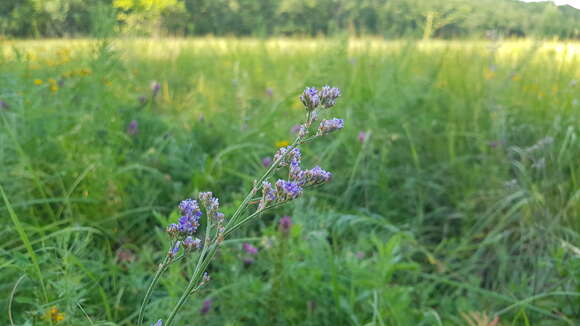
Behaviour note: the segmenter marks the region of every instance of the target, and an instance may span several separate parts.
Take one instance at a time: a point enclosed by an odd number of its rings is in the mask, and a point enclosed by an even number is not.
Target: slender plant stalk
[[[168,265],[169,257],[169,252],[164,258],[158,269],[147,290],[139,310],[138,321],[137,325],[139,326],[143,324],[144,311],[153,290],[157,284],[162,274],[165,270],[169,264]],[[176,243],[173,242],[169,249],[170,251]]]

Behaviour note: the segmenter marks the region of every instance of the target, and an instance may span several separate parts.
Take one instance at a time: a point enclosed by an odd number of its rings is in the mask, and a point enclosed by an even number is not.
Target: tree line
[[[272,36],[309,36],[345,34],[357,36],[376,35],[388,38],[474,38],[492,35],[501,35],[507,37],[532,37],[570,39],[580,39],[580,11],[570,6],[556,6],[550,2],[526,3],[515,0],[1,0],[0,5],[0,35],[6,38],[79,37],[97,36],[108,33],[144,36],[170,35],[175,36],[198,36],[202,35],[267,37]]]

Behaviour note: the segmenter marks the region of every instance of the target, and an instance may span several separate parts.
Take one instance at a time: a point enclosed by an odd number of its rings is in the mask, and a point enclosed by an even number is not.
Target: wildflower
[[[0,100],[0,109],[3,109],[8,110],[10,106],[9,107],[8,103],[2,100]]]
[[[208,299],[204,301],[200,310],[200,314],[202,315],[206,315],[211,309],[212,305],[212,300],[210,299]]]
[[[267,96],[272,97],[273,95],[273,89],[269,87],[265,90]]]
[[[295,199],[301,195],[303,190],[297,182],[292,181],[280,180],[275,183],[276,188],[277,198],[282,201],[286,201],[290,200]]]
[[[210,215],[214,215],[219,207],[219,200],[213,196],[212,192],[203,192],[199,193],[199,199],[207,211],[209,216]]]
[[[199,219],[202,214],[197,201],[190,199],[186,199],[180,203],[179,207],[183,215],[179,218],[177,226],[177,233],[174,229],[175,227],[171,224],[167,231],[171,234],[186,236],[196,232],[199,225]]]
[[[290,146],[285,146],[287,147],[282,147],[278,150],[274,156],[274,160],[276,161],[280,161],[280,166],[288,166],[289,163],[293,161],[297,161],[299,162],[301,158],[301,153],[299,149],[300,148],[294,148]]]
[[[155,98],[159,91],[161,87],[160,83],[156,81],[154,81],[151,83],[151,87],[152,97]]]
[[[129,124],[127,128],[127,134],[132,135],[134,135],[138,133],[138,124],[137,120],[132,120]]]
[[[269,204],[275,201],[277,197],[276,192],[273,187],[269,182],[264,181],[262,184],[262,197],[259,204],[258,209],[258,210],[262,210],[263,209]]]
[[[201,240],[197,238],[194,239],[192,236],[187,236],[183,241],[183,245],[186,250],[199,249],[201,246]]]
[[[258,253],[258,249],[252,245],[248,243],[244,243],[242,246],[244,251],[249,254],[252,255],[257,255]]]
[[[344,121],[345,120],[341,119],[334,118],[329,120],[324,120],[320,123],[317,135],[324,135],[329,133],[343,128],[344,126]]]
[[[149,325],[151,326],[163,326],[163,323],[161,319],[160,319],[154,324]]]
[[[265,168],[269,168],[272,163],[272,158],[270,157],[266,157],[262,158],[262,164]]]
[[[62,314],[56,306],[52,306],[47,312],[46,315],[46,319],[49,319],[54,325],[54,323],[58,323],[64,320],[65,318],[65,316],[63,312]]]
[[[333,107],[336,103],[336,99],[341,95],[341,92],[339,88],[333,87],[327,85],[322,87],[321,92],[321,98],[322,106],[325,108],[329,108]]]
[[[312,111],[317,108],[320,104],[320,99],[317,88],[311,87],[310,87],[305,89],[303,93],[300,97],[300,99],[302,103],[305,107],[307,111]]]
[[[34,82],[34,84],[38,86],[43,84],[43,80],[39,79],[35,79]]]
[[[303,125],[297,124],[293,126],[292,126],[290,131],[292,131],[290,132],[296,134],[301,130],[302,126]]]
[[[286,217],[282,217],[279,222],[279,231],[284,234],[288,234],[292,226],[292,220],[290,216],[284,216]]]
[[[309,170],[304,171],[303,177],[300,181],[302,185],[308,186],[321,184],[330,181],[332,177],[331,173],[324,170],[318,166],[316,166]]]
[[[358,139],[361,144],[366,142],[369,136],[367,132],[361,131],[360,131],[358,135]]]
[[[170,249],[169,256],[171,257],[175,257],[179,252],[181,245],[181,241],[177,241],[174,246],[174,247]]]
[[[139,95],[137,99],[140,104],[142,105],[146,104],[147,100],[147,97],[143,95]]]
[[[275,146],[279,148],[288,146],[289,145],[289,141],[285,140],[280,140],[275,143]]]
[[[56,84],[52,84],[50,87],[50,91],[53,93],[54,93],[58,92],[59,88],[60,87]]]
[[[318,91],[316,88],[312,87],[307,87],[304,91],[300,96],[300,100],[306,109],[308,111],[312,111],[317,108],[320,103],[320,96],[318,95]]]

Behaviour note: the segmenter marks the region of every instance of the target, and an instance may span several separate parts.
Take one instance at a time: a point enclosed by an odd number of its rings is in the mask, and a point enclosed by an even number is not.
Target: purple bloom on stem
[[[315,185],[325,183],[330,181],[332,177],[331,173],[324,170],[318,166],[316,166],[309,170],[304,171],[304,175],[301,181],[301,185]]]
[[[286,217],[282,217],[279,222],[279,229],[281,233],[288,234],[292,226],[292,220],[290,216],[284,216]]]
[[[204,301],[200,310],[200,314],[202,315],[206,315],[211,309],[212,305],[212,300],[210,299],[208,299]]]
[[[129,124],[127,128],[127,134],[132,135],[134,135],[138,133],[138,121],[136,120],[132,120]]]
[[[368,133],[363,131],[360,131],[358,135],[358,139],[361,144],[366,142],[368,138]]]
[[[318,135],[324,135],[329,133],[343,128],[344,126],[344,121],[343,119],[333,118],[333,119],[321,121],[318,131]]]
[[[315,87],[310,87],[305,89],[303,93],[300,97],[300,99],[304,106],[306,107],[307,111],[311,111],[318,107],[320,104],[320,96],[318,95],[318,91]]]
[[[177,241],[172,249],[171,249],[169,254],[171,257],[175,257],[179,252],[181,244],[181,241]]]
[[[283,200],[291,200],[296,198],[301,195],[303,190],[297,182],[282,180],[277,180],[276,185],[277,197]]]
[[[248,243],[244,243],[243,246],[243,250],[247,253],[251,255],[257,255],[258,253],[258,249],[252,245]]]
[[[303,125],[297,124],[293,126],[292,125],[291,132],[292,133],[296,134],[300,132],[302,126]]]
[[[336,104],[336,100],[341,94],[340,88],[332,87],[326,85],[326,86],[322,87],[320,94],[321,98],[322,106],[323,104],[324,108],[328,108],[332,107]]]
[[[185,249],[190,249],[188,250],[195,249],[199,249],[201,246],[201,240],[197,238],[195,239],[191,236],[187,236],[183,241],[183,245]]]
[[[264,157],[262,160],[262,163],[265,168],[269,168],[272,163],[272,158],[268,157]]]
[[[155,324],[151,324],[151,326],[163,326],[163,323],[161,319],[159,319]]]

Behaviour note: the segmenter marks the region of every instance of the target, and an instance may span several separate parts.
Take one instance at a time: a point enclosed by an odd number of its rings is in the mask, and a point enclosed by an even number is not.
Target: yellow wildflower
[[[50,89],[52,93],[56,93],[59,89],[59,88],[58,84],[52,84],[50,87]]]
[[[52,85],[56,85],[57,83],[57,81],[55,79],[51,78],[50,77],[47,81],[48,83]]]
[[[281,148],[281,147],[285,147],[289,145],[289,141],[285,140],[280,140],[275,143],[276,147]]]
[[[34,82],[35,85],[42,85],[43,83],[44,82],[40,79],[35,79]]]
[[[65,318],[64,313],[59,312],[58,308],[56,306],[52,306],[47,312],[45,316],[45,318],[50,320],[53,324],[56,323],[58,323],[64,320]]]

